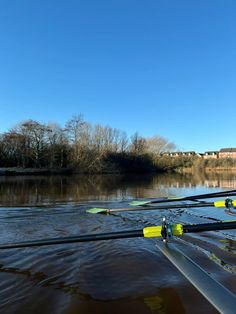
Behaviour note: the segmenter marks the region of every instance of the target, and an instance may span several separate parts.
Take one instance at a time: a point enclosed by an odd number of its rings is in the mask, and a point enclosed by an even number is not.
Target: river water
[[[15,313],[19,314],[38,313],[88,314],[93,313],[135,313],[140,314],[161,313],[218,313],[156,248],[156,239],[132,238],[114,240],[6,250],[0,251],[0,313]],[[236,189],[236,175],[229,173],[213,174],[181,175],[130,176],[124,175],[82,176],[22,176],[0,177],[0,237],[2,243],[42,239],[127,230],[141,229],[146,226],[160,224],[163,216],[173,223],[202,223],[235,218],[226,213],[224,209],[208,208],[167,210],[127,212],[114,215],[88,214],[85,210],[92,207],[112,208],[126,207],[130,201],[139,198],[166,196],[182,196]],[[185,235],[175,244],[213,277],[236,294],[236,232],[232,230]]]

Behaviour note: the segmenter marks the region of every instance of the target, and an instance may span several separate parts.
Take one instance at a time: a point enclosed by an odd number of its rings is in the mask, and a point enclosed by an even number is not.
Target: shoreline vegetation
[[[118,170],[112,169],[114,170],[105,169],[99,172],[89,172],[85,170],[83,171],[79,171],[75,169],[65,168],[52,168],[54,169],[46,168],[33,168],[11,167],[0,167],[0,176],[26,175],[60,175],[83,174],[120,174],[145,173],[188,173],[190,174],[200,170],[204,173],[218,173],[227,172],[236,173],[236,167],[216,167],[208,168],[210,167],[200,168],[196,167],[192,166],[193,167],[188,167],[166,168],[155,170],[148,169],[145,171],[138,169],[134,169],[134,171],[124,171]]]
[[[129,138],[125,132],[113,128],[109,126],[103,126],[99,124],[92,125],[84,120],[82,115],[74,116],[62,127],[55,123],[49,123],[45,124],[32,120],[28,120],[21,122],[7,132],[0,134],[0,175],[28,175],[43,174],[47,175],[56,174],[80,174],[133,173],[138,173],[193,172],[199,170],[206,172],[211,171],[236,171],[236,159],[231,158],[209,159],[203,159],[197,156],[182,156],[174,157],[166,156],[163,153],[176,150],[175,144],[158,135],[149,138],[145,138],[136,133]]]
[[[152,173],[173,173],[192,174],[197,171],[199,171],[199,169],[193,168],[188,168],[176,169],[172,171],[164,171],[166,170],[160,171],[138,171],[138,170],[133,172],[129,171],[114,171],[92,172],[87,172],[85,171],[81,172],[71,169],[56,169],[40,168],[42,169],[36,168],[30,168],[10,167],[1,167],[0,170],[0,176],[8,176],[43,175],[64,175],[87,174],[125,174]],[[236,168],[221,168],[217,167],[219,168],[206,168],[204,169],[204,173],[223,173],[225,172],[236,173]]]

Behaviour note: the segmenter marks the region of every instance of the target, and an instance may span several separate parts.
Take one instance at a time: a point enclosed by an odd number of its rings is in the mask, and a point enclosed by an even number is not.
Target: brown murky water
[[[34,313],[61,313],[65,314],[102,313],[148,313],[218,313],[166,259],[156,248],[154,239],[133,238],[108,241],[92,242],[8,250],[0,250],[0,312],[21,314]],[[0,237],[2,243],[105,232],[138,229],[154,224],[159,224],[164,215],[171,221],[186,223],[197,223],[212,222],[219,219],[233,219],[222,209],[184,209],[141,212],[131,212],[120,213],[114,216],[88,214],[85,210],[91,207],[126,207],[129,201],[136,198],[166,196],[180,196],[212,192],[236,188],[236,176],[228,173],[219,175],[213,174],[206,177],[202,175],[190,176],[125,176],[115,175],[93,176],[58,176],[44,177],[34,176],[0,177]],[[236,294],[236,231],[202,233],[184,237],[176,244],[212,276]]]

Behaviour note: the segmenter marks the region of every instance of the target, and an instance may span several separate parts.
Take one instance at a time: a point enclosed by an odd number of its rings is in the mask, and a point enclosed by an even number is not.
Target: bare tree
[[[27,120],[18,125],[14,130],[23,137],[24,137],[24,153],[26,157],[32,161],[34,166],[37,167],[41,167],[41,161],[43,158],[44,149],[46,148],[46,135],[48,130],[47,130],[46,126],[36,121],[32,120]]]
[[[77,144],[79,141],[82,130],[85,123],[82,115],[80,114],[78,115],[74,115],[66,124],[65,129],[67,133],[68,138],[72,144]]]
[[[127,135],[127,133],[122,131],[120,132],[119,141],[119,150],[120,152],[124,152],[128,150],[129,141]]]
[[[68,140],[65,135],[65,131],[59,125],[55,123],[48,123],[47,126],[47,139],[48,145],[47,149],[50,169],[51,168],[59,166],[61,169],[64,165],[64,163],[67,151],[68,145]]]
[[[172,151],[176,149],[176,147],[174,143],[172,142],[170,142],[165,138],[158,135],[156,135],[152,137],[146,139],[146,149],[147,153],[151,153],[152,154],[157,155],[163,152]]]
[[[142,137],[136,132],[131,138],[131,140],[130,151],[138,155],[145,153],[146,149],[146,139]]]
[[[90,142],[89,141],[89,124],[85,122],[82,115],[81,114],[79,115],[74,115],[66,124],[65,131],[71,147],[71,152],[70,157],[72,164],[76,165],[77,166],[82,163],[82,161],[85,157],[84,151],[88,149],[86,141]]]
[[[25,143],[25,137],[22,135],[18,133],[13,130],[10,130],[10,131],[3,134],[1,138],[1,150],[2,158],[7,161],[10,165],[17,166],[25,166],[25,158],[23,154],[22,153]]]
[[[157,163],[161,153],[175,149],[175,144],[158,135],[148,138],[141,137],[137,132],[129,140],[126,133],[112,127],[99,124],[94,126],[84,120],[82,114],[74,115],[66,124],[64,129],[55,123],[43,124],[33,120],[24,121],[19,124],[9,131],[0,136],[0,163],[12,166],[35,167],[71,167],[80,171],[101,171],[109,169],[122,169],[122,167],[128,169],[136,162],[135,170],[141,167],[147,168]]]

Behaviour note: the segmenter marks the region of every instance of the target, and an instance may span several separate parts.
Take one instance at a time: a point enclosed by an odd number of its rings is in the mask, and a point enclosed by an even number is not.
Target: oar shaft
[[[60,238],[54,238],[42,240],[27,241],[15,243],[3,244],[0,245],[0,249],[9,249],[18,248],[29,247],[40,246],[51,245],[64,244],[71,243],[84,242],[93,241],[108,240],[126,238],[139,237],[143,237],[143,229],[139,230],[124,231],[108,233],[95,234],[91,234],[79,236]]]
[[[184,199],[201,199],[214,197],[221,196],[231,196],[236,194],[236,190],[230,190],[228,191],[216,192],[212,193],[204,194],[189,196],[184,197]]]
[[[185,233],[189,233],[207,231],[213,231],[220,230],[235,229],[236,227],[236,221],[229,221],[225,222],[208,223],[204,224],[188,225],[183,225],[183,232]]]
[[[217,192],[213,193],[203,194],[196,195],[183,197],[171,198],[164,200],[150,200],[150,203],[165,203],[179,201],[190,200],[194,201],[194,200],[210,198],[221,197],[225,196],[225,197],[229,196],[233,196],[236,195],[236,190],[228,190],[230,191]]]
[[[72,243],[94,241],[107,240],[127,238],[140,237],[145,237],[149,238],[156,237],[162,237],[162,226],[153,226],[151,227],[145,227],[144,229],[123,231],[115,232],[102,233],[98,234],[91,234],[71,237],[59,238],[54,238],[41,240],[27,241],[15,243],[11,243],[1,244],[0,249],[8,249],[39,246],[49,245],[66,244]],[[206,231],[223,230],[236,228],[236,221],[231,221],[229,222],[221,222],[205,224],[191,225],[184,225],[178,224],[170,226],[172,227],[173,236],[180,236],[186,233]]]
[[[187,204],[181,204],[160,206],[146,207],[137,207],[123,208],[119,208],[107,209],[107,213],[119,212],[130,211],[141,211],[158,210],[169,209],[190,208],[209,207],[214,206],[214,202],[207,202],[209,203]]]
[[[202,202],[194,203],[180,204],[168,205],[170,204],[159,206],[148,206],[149,203],[142,206],[137,205],[136,207],[122,208],[93,208],[86,210],[86,212],[95,214],[100,213],[108,213],[106,214],[119,212],[134,211],[142,211],[170,209],[181,209],[189,208],[210,207],[215,207],[220,208],[225,207],[229,208],[228,204],[227,206],[225,199],[221,201],[211,202]],[[227,199],[230,201],[230,206],[235,207],[236,207],[236,200]]]

